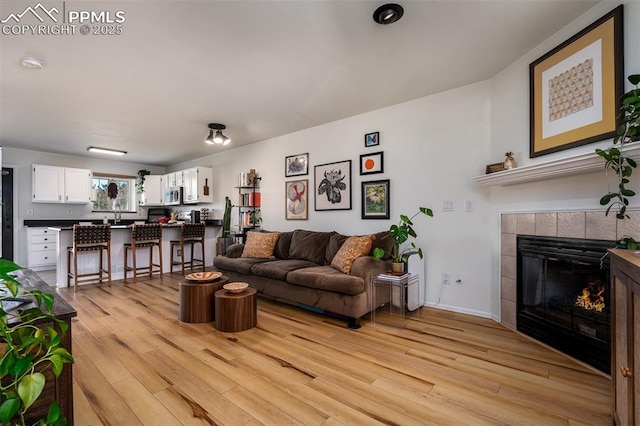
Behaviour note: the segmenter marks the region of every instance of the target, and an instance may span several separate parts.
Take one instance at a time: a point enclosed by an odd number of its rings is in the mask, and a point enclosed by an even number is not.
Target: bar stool
[[[161,277],[163,272],[162,243],[162,226],[159,224],[134,224],[132,227],[132,241],[129,243],[124,243],[124,280],[127,281],[127,271],[133,271],[133,282],[137,282],[137,277],[141,275],[148,275],[150,279],[153,273],[159,273]],[[149,248],[149,257],[148,266],[140,267],[137,266],[137,250]],[[153,255],[154,247],[158,247],[158,263],[153,263]],[[128,266],[129,251],[132,255],[132,266]]]
[[[67,248],[67,287],[69,287],[73,277],[74,280],[74,291],[77,291],[77,287],[79,283],[92,282],[102,283],[105,279],[111,286],[111,252],[110,250],[111,225],[91,225],[87,226],[73,225],[73,246]],[[97,251],[99,255],[99,267],[98,272],[84,273],[78,273],[78,257],[80,253],[87,252],[95,252]],[[103,256],[105,252],[107,257],[106,270],[104,266]],[[73,273],[71,270],[71,259],[73,256]]]
[[[189,267],[192,271],[194,267],[201,265],[204,272],[205,270],[205,247],[204,243],[205,227],[205,223],[189,224],[182,224],[181,232],[181,236],[180,240],[174,240],[170,241],[171,261],[171,273],[175,265],[181,265],[182,274],[184,275],[185,266]],[[202,257],[199,259],[195,258],[194,247],[198,242],[201,246],[201,251]],[[191,258],[186,262],[184,253],[185,245],[189,245]],[[174,256],[174,248],[178,247],[177,258]]]

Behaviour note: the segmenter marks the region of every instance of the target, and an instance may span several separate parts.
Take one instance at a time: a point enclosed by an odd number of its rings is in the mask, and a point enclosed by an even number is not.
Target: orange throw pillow
[[[346,240],[331,261],[331,266],[336,269],[346,274],[349,274],[353,263],[357,258],[368,255],[372,246],[372,242],[375,237],[371,234],[366,236],[351,236]]]
[[[255,232],[251,231],[247,233],[247,238],[241,257],[244,258],[273,258],[273,253],[280,234],[280,233]]]

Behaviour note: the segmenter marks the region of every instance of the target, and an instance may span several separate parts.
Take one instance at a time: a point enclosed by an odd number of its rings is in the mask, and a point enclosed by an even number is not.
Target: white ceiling
[[[4,146],[84,156],[89,145],[127,150],[123,161],[165,166],[307,128],[490,78],[593,6],[597,0],[399,0],[406,10],[403,19],[387,27],[374,23],[371,13],[385,1],[354,0],[222,1],[68,1],[41,1],[47,9],[55,5],[62,10],[125,11],[122,35],[81,35],[76,27],[76,35],[0,35],[0,144]],[[227,148],[203,144],[210,122],[224,123],[233,142]],[[0,1],[0,20],[39,1]],[[42,70],[25,69],[19,64],[21,56],[34,56],[45,62]],[[21,23],[38,23],[33,16],[24,16]]]

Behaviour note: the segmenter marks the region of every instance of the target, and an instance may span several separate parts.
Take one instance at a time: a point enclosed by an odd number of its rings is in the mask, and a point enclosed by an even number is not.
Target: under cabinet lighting
[[[93,146],[88,148],[87,147],[87,151],[97,153],[113,155],[120,156],[127,154],[127,152],[126,151],[116,150],[106,148],[94,147]]]

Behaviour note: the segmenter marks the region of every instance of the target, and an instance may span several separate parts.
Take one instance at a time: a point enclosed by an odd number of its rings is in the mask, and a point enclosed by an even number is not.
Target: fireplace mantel
[[[502,171],[480,176],[473,177],[473,180],[480,185],[491,186],[504,186],[558,177],[595,171],[598,169],[604,169],[604,160],[594,152],[568,157],[543,163],[528,165],[509,170]],[[625,155],[636,160],[640,160],[640,142],[636,142],[626,146],[623,151]]]

